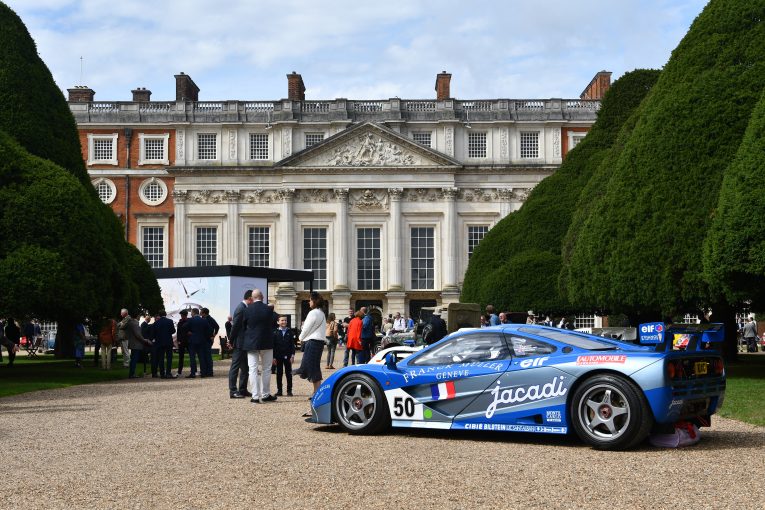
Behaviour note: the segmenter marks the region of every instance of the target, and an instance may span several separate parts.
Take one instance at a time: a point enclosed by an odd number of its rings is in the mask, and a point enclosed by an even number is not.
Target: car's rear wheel
[[[599,449],[628,449],[643,441],[650,431],[653,421],[652,414],[642,393],[633,383],[621,377],[613,375],[598,375],[588,379],[578,387],[572,398],[570,410],[571,423],[578,436],[585,442]]]
[[[352,374],[341,380],[333,397],[333,412],[337,422],[342,428],[351,433],[362,434],[374,434],[390,426],[390,417],[384,395],[378,384],[371,378],[363,374]]]

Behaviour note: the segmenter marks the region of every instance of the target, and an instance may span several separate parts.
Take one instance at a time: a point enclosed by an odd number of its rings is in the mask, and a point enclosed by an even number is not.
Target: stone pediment
[[[421,146],[393,131],[371,123],[365,123],[350,128],[318,144],[296,154],[280,162],[278,166],[315,167],[406,167],[429,166],[451,166],[460,165],[456,161],[431,149]]]

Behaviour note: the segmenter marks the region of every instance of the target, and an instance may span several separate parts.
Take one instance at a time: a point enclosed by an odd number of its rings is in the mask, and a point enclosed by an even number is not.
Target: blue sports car
[[[642,442],[651,431],[665,429],[682,420],[708,427],[711,415],[722,405],[725,388],[725,368],[717,346],[724,338],[722,324],[672,325],[653,323],[639,326],[639,344],[626,343],[578,332],[542,326],[513,324],[481,329],[460,330],[400,361],[390,353],[383,365],[355,365],[339,370],[323,383],[312,399],[312,417],[308,421],[323,424],[336,423],[349,432],[372,434],[391,426],[439,429],[458,429],[565,434],[573,430],[583,441],[599,449],[628,449]]]

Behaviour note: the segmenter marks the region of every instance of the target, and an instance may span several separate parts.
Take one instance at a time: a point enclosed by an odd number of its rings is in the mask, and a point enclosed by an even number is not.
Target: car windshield
[[[583,334],[575,332],[563,330],[553,330],[537,328],[521,327],[519,331],[546,338],[571,345],[580,348],[588,350],[614,350],[618,348],[614,345],[609,343],[599,341],[593,338]]]

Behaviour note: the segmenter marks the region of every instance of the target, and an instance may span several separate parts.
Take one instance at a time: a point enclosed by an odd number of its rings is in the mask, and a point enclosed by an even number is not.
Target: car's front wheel
[[[634,447],[646,438],[653,424],[652,414],[642,393],[633,383],[621,377],[613,375],[597,375],[586,380],[575,392],[572,398],[570,412],[571,423],[578,436],[585,442],[599,449],[628,449]]]
[[[383,392],[375,381],[367,375],[361,374],[351,374],[342,380],[338,385],[333,397],[333,412],[337,422],[342,428],[351,433],[364,434],[373,434],[381,431],[390,425],[390,416]]]

